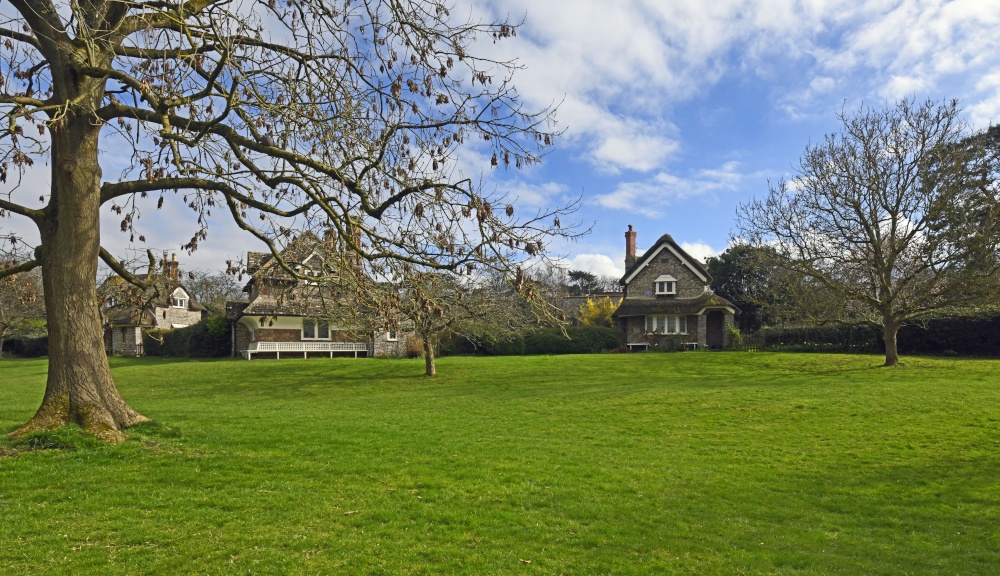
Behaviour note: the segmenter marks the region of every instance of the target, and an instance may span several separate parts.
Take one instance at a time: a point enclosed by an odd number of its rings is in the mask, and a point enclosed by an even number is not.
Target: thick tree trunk
[[[98,126],[89,118],[73,118],[66,116],[63,125],[52,132],[52,195],[45,221],[40,225],[41,245],[37,253],[41,261],[48,331],[49,367],[45,394],[40,408],[30,421],[10,435],[17,437],[34,431],[52,429],[71,423],[79,424],[84,430],[109,441],[123,440],[122,428],[148,419],[129,407],[120,396],[112,379],[105,351],[96,290],[96,277],[100,246],[99,218],[101,170],[98,163]]]
[[[899,360],[897,345],[897,334],[900,327],[898,323],[886,323],[884,326],[883,338],[885,346],[885,362],[884,366],[895,366]]]
[[[434,347],[430,337],[423,338],[424,347],[425,369],[425,376],[436,376],[436,370],[434,352]]]

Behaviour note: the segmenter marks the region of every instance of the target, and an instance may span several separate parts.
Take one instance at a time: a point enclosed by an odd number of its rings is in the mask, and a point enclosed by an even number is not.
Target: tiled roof
[[[738,310],[736,306],[727,300],[707,290],[700,296],[693,298],[671,298],[667,297],[653,298],[633,298],[625,299],[615,312],[613,317],[632,316],[639,316],[655,314],[695,314],[706,308],[722,308],[726,307]]]

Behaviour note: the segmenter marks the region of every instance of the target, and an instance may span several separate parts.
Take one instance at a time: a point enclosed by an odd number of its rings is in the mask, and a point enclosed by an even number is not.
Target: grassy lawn
[[[505,358],[443,358],[436,379],[421,377],[422,360],[181,361],[112,359],[113,375],[127,400],[156,423],[142,426],[121,446],[89,445],[70,433],[51,437],[77,448],[23,452],[0,439],[0,574],[997,574],[1000,566],[1000,361],[904,358],[905,367],[882,369],[880,357],[760,353],[683,353]],[[42,398],[46,362],[38,360],[0,360],[0,430],[8,431],[31,416]]]

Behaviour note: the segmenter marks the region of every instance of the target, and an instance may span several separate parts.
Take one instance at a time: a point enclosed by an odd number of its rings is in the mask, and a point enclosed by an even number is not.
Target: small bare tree
[[[5,128],[0,143],[0,216],[15,215],[35,223],[42,241],[3,275],[42,267],[49,327],[49,368],[45,395],[37,414],[14,435],[74,422],[111,440],[122,438],[121,429],[146,419],[123,401],[114,385],[102,345],[95,282],[99,258],[132,283],[144,285],[101,246],[99,211],[105,207],[121,217],[121,232],[142,245],[142,212],[174,200],[190,208],[197,223],[185,248],[192,252],[207,238],[209,217],[221,211],[258,239],[280,260],[282,246],[304,229],[334,230],[375,277],[396,277],[401,265],[453,271],[483,260],[512,273],[519,258],[496,257],[505,249],[531,254],[549,233],[564,234],[555,211],[549,219],[515,217],[511,201],[487,191],[456,170],[459,148],[474,149],[471,158],[484,158],[484,167],[519,168],[537,162],[556,134],[551,109],[525,110],[511,80],[520,64],[476,56],[475,40],[501,41],[516,35],[516,23],[470,21],[455,17],[444,0],[286,0],[129,2],[121,0],[11,0],[13,12],[0,21],[0,110]],[[51,190],[41,196],[17,188],[18,177],[35,162],[51,165]],[[102,170],[104,150],[117,152],[114,173]]]
[[[797,281],[786,284],[795,292],[790,299],[809,308],[805,316],[845,322],[864,322],[883,329],[886,366],[898,363],[896,335],[902,324],[936,313],[996,301],[1000,264],[996,254],[1000,236],[1000,191],[997,184],[998,150],[986,133],[971,134],[960,118],[957,101],[916,103],[906,99],[885,110],[862,107],[854,114],[840,113],[841,131],[806,149],[793,181],[774,184],[765,198],[742,205],[738,212],[739,235],[754,245],[771,247],[783,271],[796,273]]]
[[[394,282],[369,282],[340,292],[352,294],[332,315],[341,324],[363,327],[366,331],[378,333],[387,331],[412,332],[420,339],[423,348],[426,376],[436,376],[436,362],[442,336],[447,334],[477,343],[485,339],[501,340],[513,336],[517,331],[538,321],[544,315],[558,322],[559,311],[540,298],[534,282],[524,274],[516,272],[513,286],[485,281],[484,277],[458,274],[446,271],[423,271],[410,273]]]

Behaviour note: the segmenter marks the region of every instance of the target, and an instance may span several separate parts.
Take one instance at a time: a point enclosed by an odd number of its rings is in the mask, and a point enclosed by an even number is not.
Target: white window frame
[[[647,315],[645,318],[645,333],[650,334],[677,335],[688,335],[687,315]]]
[[[302,322],[301,337],[302,340],[331,340],[331,332],[329,322],[325,320],[312,318],[303,318]],[[309,325],[313,335],[309,336],[306,335],[307,325]],[[321,336],[322,332],[322,327],[326,327],[326,336]]]
[[[654,281],[654,295],[676,295],[677,291],[677,280],[673,277],[669,275],[661,275]]]
[[[187,309],[188,305],[189,296],[184,290],[180,288],[176,288],[171,295],[172,302],[171,306],[174,308]]]
[[[386,332],[386,341],[395,342],[399,340],[398,335],[398,331],[395,329],[391,329]]]

